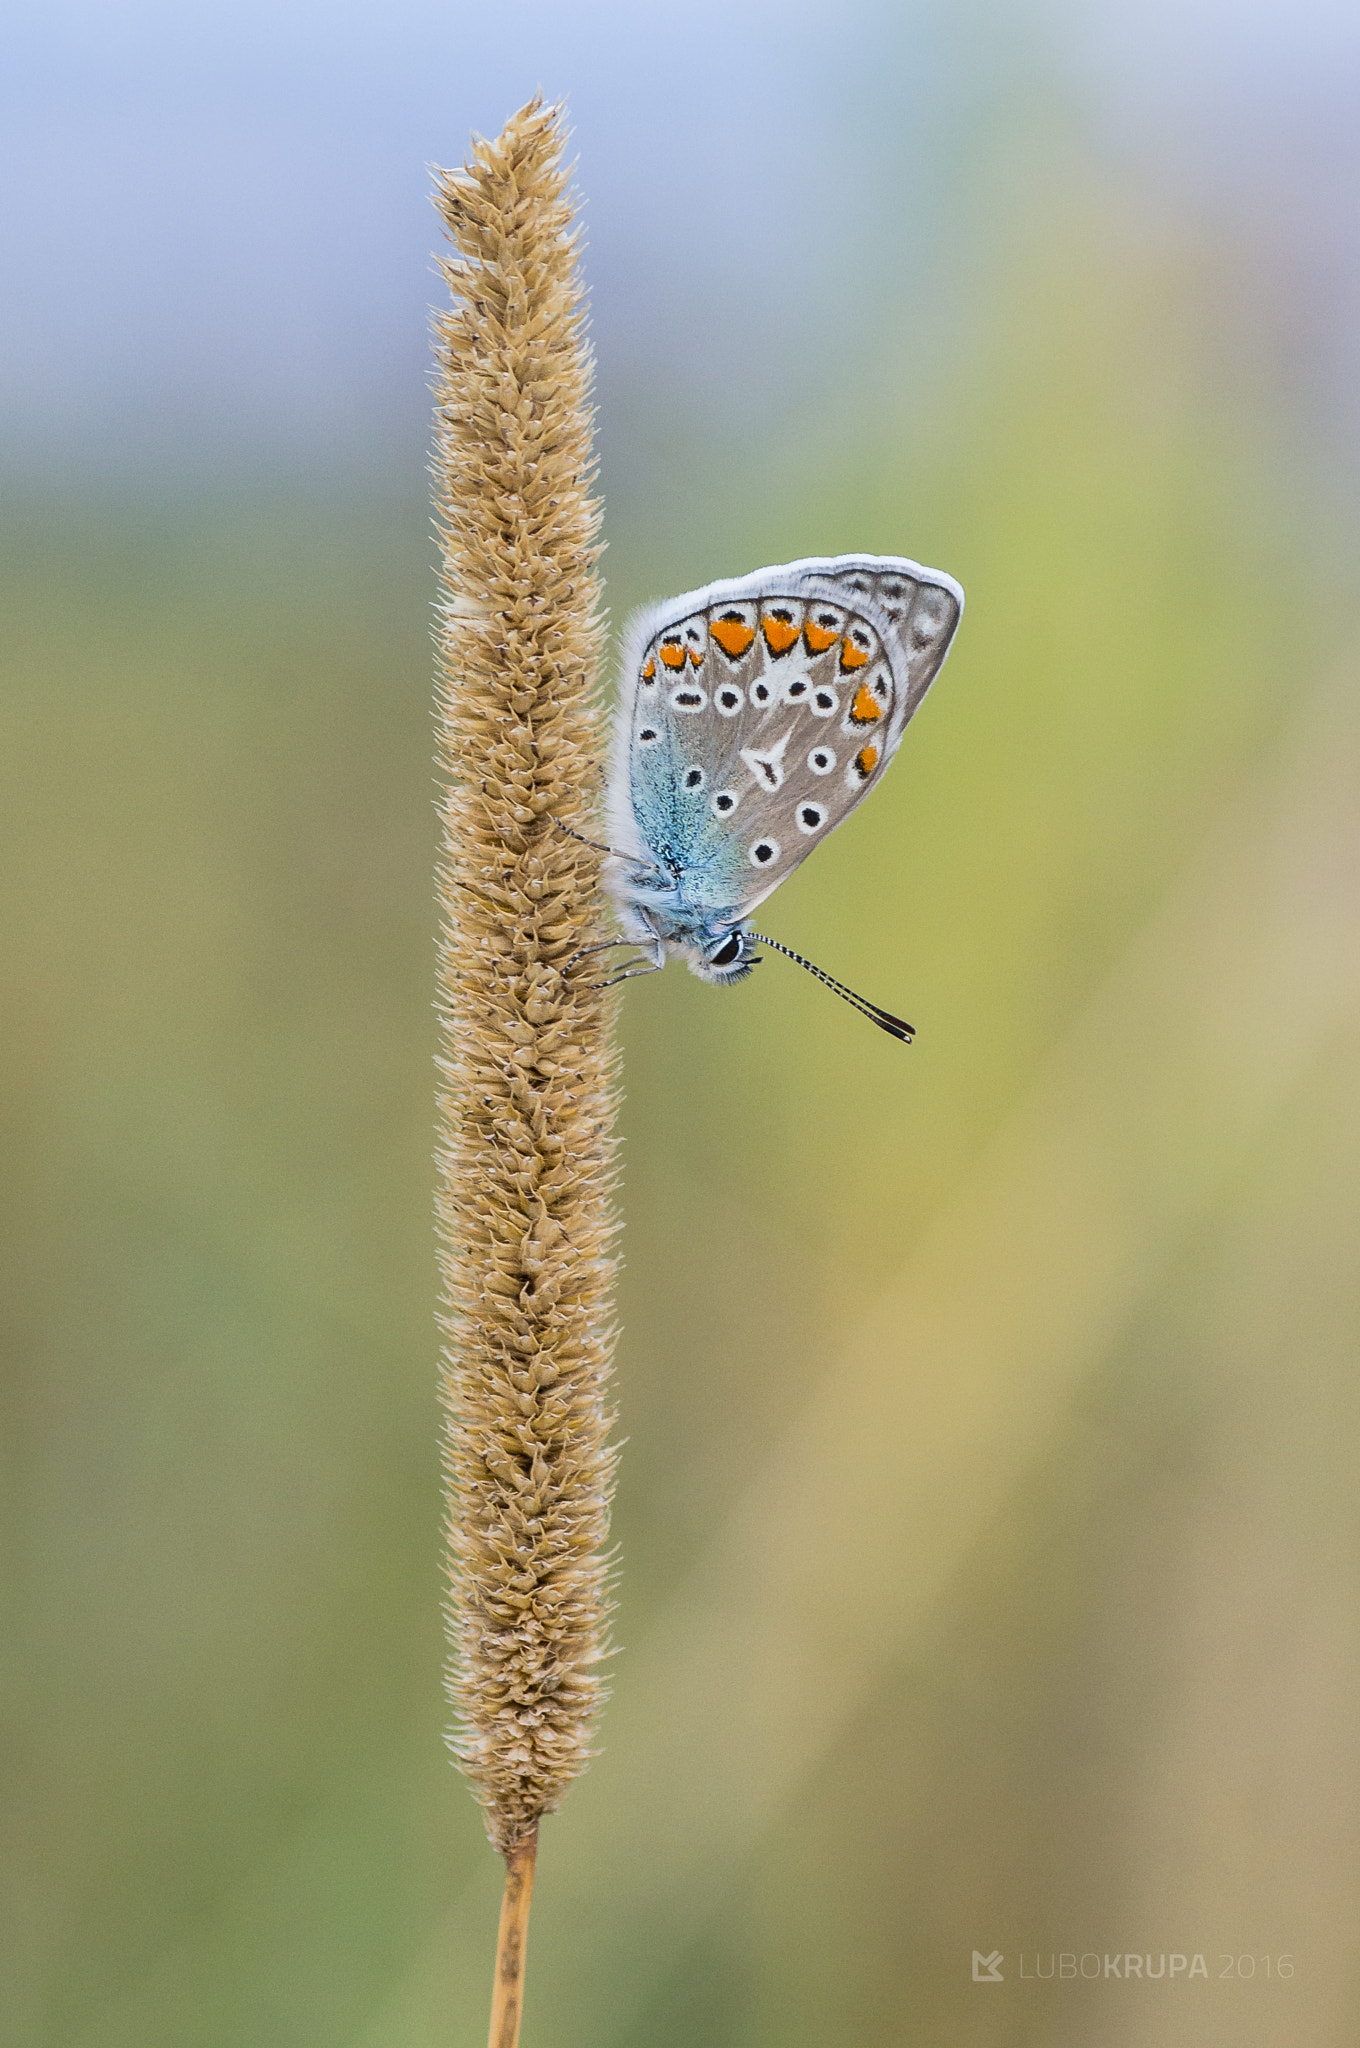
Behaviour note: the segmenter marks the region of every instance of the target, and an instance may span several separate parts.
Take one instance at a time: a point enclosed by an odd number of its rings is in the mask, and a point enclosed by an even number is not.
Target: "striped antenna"
[[[903,1043],[910,1043],[914,1037],[914,1027],[863,998],[798,953],[767,936],[751,931],[748,935],[760,944],[768,946],[797,963],[887,1033]]]

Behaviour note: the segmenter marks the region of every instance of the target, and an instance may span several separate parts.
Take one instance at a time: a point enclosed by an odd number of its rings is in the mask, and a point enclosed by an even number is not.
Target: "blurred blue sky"
[[[568,99],[579,157],[603,394],[619,379],[736,415],[841,351],[887,310],[910,345],[951,350],[968,322],[967,251],[998,235],[997,195],[1024,182],[996,175],[997,154],[1022,156],[1040,131],[1063,131],[1147,187],[1152,205],[1246,248],[1307,397],[1332,432],[1358,424],[1352,363],[1360,327],[1360,12],[1338,0],[1158,0],[1134,7],[1069,0],[845,5],[834,18],[808,0],[667,0],[644,11],[627,4],[317,4],[312,0],[209,6],[46,0],[11,10],[0,164],[0,254],[11,312],[0,341],[0,453],[23,469],[80,460],[213,462],[230,446],[275,454],[419,449],[426,422],[427,306],[438,297],[426,165],[462,160],[471,129],[489,133],[536,87]]]

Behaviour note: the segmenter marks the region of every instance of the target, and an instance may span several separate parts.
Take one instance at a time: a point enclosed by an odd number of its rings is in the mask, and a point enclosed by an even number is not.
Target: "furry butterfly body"
[[[661,967],[668,950],[684,958],[699,977],[719,984],[743,978],[760,957],[747,920],[759,904],[878,784],[947,653],[963,609],[962,588],[949,576],[897,557],[847,556],[799,561],[708,586],[650,608],[632,621],[626,638],[621,699],[616,716],[608,810],[612,858],[606,875],[627,937]]]

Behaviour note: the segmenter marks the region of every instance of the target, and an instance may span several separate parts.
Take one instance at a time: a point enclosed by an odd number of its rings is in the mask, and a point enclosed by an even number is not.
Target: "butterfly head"
[[[741,927],[732,926],[705,937],[686,951],[691,971],[701,979],[714,985],[726,985],[746,978],[761,958],[756,949],[756,942],[750,933]]]

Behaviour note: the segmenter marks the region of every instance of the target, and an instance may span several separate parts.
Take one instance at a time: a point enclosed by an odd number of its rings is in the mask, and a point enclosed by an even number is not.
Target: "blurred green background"
[[[643,599],[809,552],[902,551],[955,573],[970,599],[958,644],[885,789],[769,906],[772,931],[919,1027],[907,1054],[778,960],[729,994],[672,969],[627,991],[617,1656],[600,1757],[543,1834],[524,2048],[802,2048],[839,2043],[1295,2048],[1355,2040],[1360,1947],[1357,1017],[1360,743],[1354,632],[1357,36],[1341,12],[1215,9],[851,8],[832,38],[811,8],[534,8],[490,22],[463,8],[284,9],[53,8],[22,18],[9,124],[5,259],[22,311],[4,363],[0,983],[4,1375],[3,2048],[460,2048],[483,2040],[500,1870],[442,1746],[432,1240],[430,550],[424,475],[425,160],[454,161],[538,85],[570,94],[589,229],[613,618]],[[1129,1983],[1105,1958],[1202,1952],[1208,1977]],[[974,1983],[972,1953],[1001,1950],[1001,1982]]]

